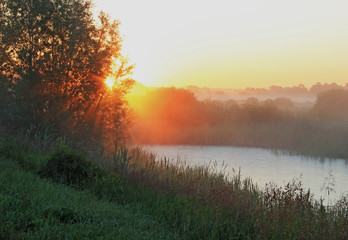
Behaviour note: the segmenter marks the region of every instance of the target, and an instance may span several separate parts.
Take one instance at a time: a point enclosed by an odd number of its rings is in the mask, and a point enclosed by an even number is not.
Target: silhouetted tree
[[[91,2],[82,0],[3,0],[0,4],[0,76],[1,98],[9,99],[5,107],[7,119],[18,126],[25,127],[29,125],[51,127],[62,133],[68,128],[77,131],[85,131],[89,129],[94,129],[97,121],[105,121],[97,118],[102,116],[100,104],[106,104],[106,101],[101,101],[108,92],[104,83],[105,78],[113,74],[122,90],[113,91],[113,98],[118,100],[119,104],[113,106],[114,113],[126,107],[124,97],[126,90],[131,86],[132,80],[128,77],[133,67],[128,65],[120,54],[121,44],[118,21],[111,21],[109,17],[101,12],[98,24],[93,18]],[[118,121],[119,115],[113,114],[114,121]],[[119,62],[118,66],[112,65],[115,61]]]
[[[318,94],[316,102],[312,110],[312,112],[323,118],[332,119],[348,119],[348,90],[338,89],[333,89]]]

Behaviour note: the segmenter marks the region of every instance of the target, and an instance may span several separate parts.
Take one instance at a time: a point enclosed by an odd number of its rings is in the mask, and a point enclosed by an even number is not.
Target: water
[[[335,192],[330,192],[330,202],[334,202],[340,195],[348,192],[348,161],[340,159],[316,159],[298,156],[280,155],[271,150],[256,148],[248,148],[224,146],[209,146],[153,145],[142,146],[160,156],[165,156],[176,160],[178,157],[189,165],[204,165],[215,162],[217,163],[217,169],[222,170],[225,164],[227,166],[224,171],[230,176],[240,168],[242,177],[249,177],[263,189],[266,183],[272,182],[280,186],[284,186],[295,178],[302,182],[305,189],[309,189],[314,195],[315,199],[323,198],[327,200],[327,191],[320,190],[324,183],[329,181],[324,178],[328,178],[330,173],[334,176],[334,188]]]

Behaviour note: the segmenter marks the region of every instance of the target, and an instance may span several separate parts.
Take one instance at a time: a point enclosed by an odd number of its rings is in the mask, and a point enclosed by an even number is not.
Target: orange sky
[[[289,1],[275,0],[218,0],[214,1],[180,0],[173,1],[159,0],[95,0],[97,10],[101,9],[121,21],[121,33],[124,37],[124,53],[128,55],[131,63],[135,63],[134,79],[148,86],[179,86],[196,85],[202,87],[226,88],[267,87],[271,85],[292,86],[302,83],[309,86],[317,82],[333,82],[344,84],[348,82],[348,1],[328,0],[293,0]]]

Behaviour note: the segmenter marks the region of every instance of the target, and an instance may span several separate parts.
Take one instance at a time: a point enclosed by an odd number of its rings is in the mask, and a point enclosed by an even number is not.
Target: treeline
[[[177,144],[212,145],[225,145],[259,147],[288,150],[300,154],[338,158],[348,158],[348,111],[346,107],[348,103],[348,91],[340,89],[327,91],[318,95],[317,100],[312,108],[304,109],[298,109],[293,101],[288,99],[280,98],[273,100],[260,101],[255,98],[251,98],[241,104],[232,100],[227,102],[209,101],[198,101],[192,93],[184,89],[162,88],[149,93],[145,96],[139,98],[133,101],[142,103],[133,106],[137,115],[137,119],[133,134],[134,142],[142,144]]]
[[[119,21],[112,21],[105,13],[100,13],[98,21],[93,19],[92,2],[80,0],[67,0],[57,1],[47,0],[33,1],[3,0],[0,5],[0,124],[10,130],[33,136],[43,136],[53,138],[57,136],[68,136],[79,141],[91,145],[122,141],[126,138],[130,120],[125,95],[134,82],[129,77],[133,67],[127,63],[120,53],[122,40],[119,33]],[[108,89],[104,82],[107,77],[112,78],[116,81],[116,87]]]
[[[285,86],[279,86],[273,85],[267,88],[250,88],[250,87],[243,89],[228,89],[210,88],[193,86],[189,86],[185,89],[192,91],[199,100],[203,100],[208,98],[221,101],[226,101],[232,98],[236,100],[244,100],[252,96],[264,100],[270,98],[274,99],[277,98],[289,98],[296,101],[300,102],[304,102],[308,101],[311,102],[315,101],[317,94],[330,90],[335,89],[348,90],[348,83],[341,85],[334,82],[330,83],[322,83],[318,82],[310,87],[307,87],[303,84],[299,84],[296,86],[289,87]]]

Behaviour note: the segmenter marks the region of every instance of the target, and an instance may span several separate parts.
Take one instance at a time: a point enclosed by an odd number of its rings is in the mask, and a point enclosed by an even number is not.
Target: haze
[[[97,9],[102,10],[121,21],[121,32],[124,36],[124,51],[136,66],[134,77],[138,81],[148,86],[172,86],[181,87],[191,85],[203,87],[234,88],[257,87],[267,87],[272,85],[293,86],[302,83],[309,86],[317,82],[334,82],[342,84],[347,82],[348,70],[347,64],[348,48],[348,28],[347,1],[319,1],[315,0],[303,1],[171,1],[130,1],[96,0]]]

